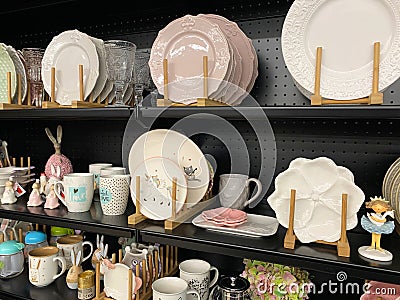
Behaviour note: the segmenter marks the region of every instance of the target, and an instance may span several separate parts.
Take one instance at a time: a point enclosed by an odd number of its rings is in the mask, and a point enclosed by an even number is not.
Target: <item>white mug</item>
[[[255,178],[250,178],[244,174],[223,174],[218,178],[220,178],[219,185],[219,200],[222,207],[228,207],[241,210],[256,200],[262,191],[262,185],[261,181]],[[249,186],[251,182],[255,183],[257,187],[257,191],[255,195],[249,199]]]
[[[76,257],[80,250],[83,255],[84,251],[84,246],[87,245],[89,246],[90,250],[87,256],[81,255],[81,259],[80,263],[84,262],[92,256],[94,250],[93,243],[89,241],[83,241],[83,236],[78,234],[68,235],[62,236],[58,238],[56,243],[58,252],[60,257],[64,257],[66,264],[67,270],[73,265],[71,259],[71,251],[73,251]]]
[[[94,175],[91,173],[72,173],[64,175],[64,176],[62,181],[57,181],[55,184],[55,188],[54,190],[56,194],[61,201],[67,208],[69,212],[84,212],[89,211],[92,204],[94,192]]]
[[[100,174],[100,170],[104,168],[111,167],[112,167],[112,163],[91,163],[93,164],[89,164],[89,173],[92,173],[94,176],[94,180],[95,188],[94,186],[96,193],[98,190]]]
[[[104,215],[122,215],[125,211],[128,203],[130,190],[130,175],[101,175],[100,178],[99,190],[100,202],[102,210]]]
[[[188,288],[195,290],[199,293],[200,297],[201,298],[197,298],[191,295],[188,295],[188,299],[193,300],[207,300],[209,296],[209,289],[213,287],[216,283],[219,277],[219,272],[217,268],[211,265],[206,261],[199,259],[190,259],[184,261],[179,264],[180,278],[184,279],[188,284]],[[212,280],[210,280],[210,275],[211,271],[215,271]]]
[[[113,166],[115,167],[110,167],[102,168],[100,171],[100,178],[101,176],[112,175],[123,175],[127,174],[126,169],[127,168],[121,167]]]
[[[177,277],[163,277],[156,280],[152,283],[152,291],[153,299],[160,300],[188,300],[187,295],[192,294],[196,295],[198,297],[195,299],[200,299],[199,293],[197,291],[188,289],[188,285],[186,281],[181,278]]]
[[[42,287],[46,286],[50,284],[56,279],[62,275],[67,269],[66,264],[65,258],[58,256],[58,248],[53,246],[46,246],[42,247],[36,248],[28,252],[29,279],[32,284],[38,287]],[[59,261],[61,266],[61,270],[58,274],[58,263]]]

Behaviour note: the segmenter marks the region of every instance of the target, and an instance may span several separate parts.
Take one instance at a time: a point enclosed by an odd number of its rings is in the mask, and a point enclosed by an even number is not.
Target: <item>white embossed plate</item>
[[[176,212],[180,211],[184,205],[187,194],[187,181],[184,173],[177,163],[167,158],[161,157],[154,157],[144,160],[131,174],[132,179],[140,175],[140,191],[139,195],[140,203],[140,212],[149,219],[156,220],[164,220],[170,218],[172,215],[172,186],[173,178],[176,178]],[[132,199],[136,199],[137,195],[136,186],[136,179],[131,181],[131,191]]]
[[[15,48],[9,45],[5,45],[6,49],[8,52],[14,64],[15,68],[16,74],[20,74],[21,78],[21,97],[23,103],[27,93],[27,76],[25,66],[20,56]],[[18,102],[18,93],[19,85],[16,76],[16,91],[13,98],[13,103],[17,104]]]
[[[71,105],[72,100],[80,100],[79,77],[79,65],[83,64],[83,78],[84,98],[86,99],[93,89],[96,83],[99,73],[99,61],[96,47],[87,34],[81,32],[76,30],[68,30],[61,33],[53,38],[46,48],[42,61],[42,78],[45,91],[51,95],[51,68],[55,66],[55,101],[62,105]]]
[[[355,184],[353,175],[348,169],[341,166],[337,166],[334,161],[326,157],[318,157],[314,159],[296,158],[289,165],[288,169],[278,174],[275,180],[275,190],[267,199],[267,201],[276,214],[279,223],[287,229],[289,221],[289,212],[291,189],[296,190],[296,198],[294,218],[294,231],[297,237],[301,242],[306,243],[322,240],[329,242],[337,241],[340,237],[341,227],[341,216],[342,194],[346,193],[348,198],[347,211],[347,230],[353,229],[358,223],[357,213],[364,202],[365,196],[362,190]]]
[[[89,37],[94,44],[95,45],[98,56],[99,64],[99,74],[97,80],[93,89],[91,93],[91,97],[93,97],[93,101],[96,102],[105,85],[107,80],[108,80],[108,76],[106,62],[106,54],[104,46],[104,41],[101,39],[89,36]]]
[[[322,46],[321,95],[326,98],[345,100],[366,97],[371,93],[373,62],[373,43],[379,41],[381,45],[379,91],[383,90],[398,79],[400,75],[400,64],[398,64],[398,58],[400,54],[400,0],[374,0],[370,1],[358,0],[347,1],[343,0],[295,0],[291,6],[283,24],[281,41],[284,60],[289,71],[298,84],[312,94],[314,90],[315,64],[316,47]]]
[[[149,62],[151,77],[160,94],[164,94],[164,85],[163,62],[165,58],[168,60],[168,76],[169,82],[168,93],[170,100],[182,103],[188,103],[193,102],[200,97],[204,97],[203,88],[203,56],[208,56],[208,67],[209,77],[216,79],[209,82],[208,93],[210,94],[216,91],[224,79],[229,67],[230,55],[228,43],[220,28],[215,24],[203,18],[190,15],[186,15],[171,22],[164,28],[160,30],[153,44],[151,49]]]
[[[1,73],[0,80],[0,102],[7,103],[8,101],[8,92],[7,75],[6,75],[9,71],[11,74],[11,96],[12,98],[15,94],[16,90],[16,73],[15,66],[12,59],[9,54],[4,44],[0,44],[0,75]]]
[[[279,226],[279,223],[276,218],[268,216],[252,214],[247,214],[247,221],[243,224],[239,225],[235,227],[229,227],[219,226],[211,222],[204,220],[201,214],[200,214],[191,221],[193,225],[213,231],[224,233],[233,234],[251,237],[257,237],[270,236],[276,233]]]
[[[207,191],[210,179],[210,172],[206,158],[199,147],[188,137],[176,131],[167,129],[154,129],[143,134],[137,138],[131,147],[128,158],[129,171],[132,177],[134,172],[137,168],[145,159],[153,157],[163,157],[168,158],[177,163],[184,172],[187,179],[188,189],[186,203],[188,208],[192,207],[202,199]]]
[[[107,297],[111,297],[116,300],[131,299],[134,295],[136,287],[136,281],[134,276],[132,283],[132,297],[129,297],[128,293],[129,271],[130,268],[124,264],[120,263],[116,263],[114,268],[107,269],[104,274],[104,290],[107,296]]]

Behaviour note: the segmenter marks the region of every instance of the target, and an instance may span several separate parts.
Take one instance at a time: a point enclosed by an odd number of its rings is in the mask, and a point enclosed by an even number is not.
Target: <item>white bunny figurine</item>
[[[44,194],[47,195],[50,193],[51,187],[52,185],[61,180],[61,167],[59,166],[54,166],[53,164],[49,167],[51,167],[51,175],[47,181],[44,190]]]
[[[111,263],[107,256],[108,249],[108,245],[107,243],[104,247],[101,243],[100,251],[97,253],[97,257],[100,262],[100,269],[101,279],[104,274],[106,270],[106,268],[110,268],[112,264]]]
[[[97,257],[98,254],[97,253],[103,249],[104,249],[104,235],[101,235],[101,238],[98,233],[96,237],[96,244],[97,248],[93,253],[91,261],[92,262],[92,266],[95,270],[96,266],[96,263],[99,261]]]
[[[78,287],[78,275],[82,273],[83,271],[82,267],[80,263],[81,255],[82,254],[81,250],[79,250],[76,256],[76,258],[73,250],[71,250],[71,257],[72,265],[68,271],[66,278],[67,286],[71,289],[77,289]]]

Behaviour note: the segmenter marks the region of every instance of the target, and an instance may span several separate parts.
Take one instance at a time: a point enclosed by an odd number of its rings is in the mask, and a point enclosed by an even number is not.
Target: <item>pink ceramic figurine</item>
[[[32,186],[32,191],[29,197],[29,199],[27,203],[27,206],[40,206],[42,203],[42,201],[39,189],[40,189],[40,186],[39,179],[36,179],[35,183]]]
[[[51,185],[50,191],[46,197],[46,201],[44,207],[44,208],[53,209],[57,208],[60,204],[57,196],[55,193],[54,189],[54,185]]]

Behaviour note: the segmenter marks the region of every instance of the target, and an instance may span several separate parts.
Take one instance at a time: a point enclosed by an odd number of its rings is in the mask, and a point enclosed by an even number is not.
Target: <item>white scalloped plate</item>
[[[106,54],[104,46],[104,41],[101,39],[89,36],[89,37],[95,45],[98,56],[99,62],[99,74],[95,85],[91,93],[92,98],[93,96],[93,101],[96,102],[104,87],[108,79],[108,76],[106,62]]]
[[[25,99],[27,92],[27,77],[25,65],[17,51],[14,47],[9,45],[5,45],[6,49],[14,63],[16,74],[20,74],[21,76],[21,97],[23,103]],[[18,102],[18,93],[19,85],[17,80],[16,85],[16,91],[13,98],[13,103],[17,104]]]
[[[42,61],[42,78],[45,90],[50,96],[51,92],[51,69],[55,66],[55,101],[62,105],[71,105],[72,101],[80,99],[79,76],[79,65],[83,64],[83,74],[84,98],[86,99],[93,89],[96,83],[99,73],[99,59],[95,45],[87,34],[81,32],[76,30],[68,30],[61,33],[53,38],[46,48]]]
[[[168,92],[169,98],[173,101],[187,104],[193,102],[200,97],[204,97],[203,80],[203,56],[208,56],[208,76],[216,80],[209,81],[208,89],[208,93],[211,94],[218,90],[228,71],[231,55],[229,51],[228,42],[218,25],[198,16],[186,15],[172,21],[164,28],[160,30],[152,46],[150,56],[149,63],[151,76],[160,94],[164,94],[164,81],[163,62],[165,58],[168,60],[168,77],[169,81]]]
[[[319,240],[330,242],[336,241],[340,238],[341,224],[342,193],[346,193],[348,198],[347,211],[347,230],[353,229],[358,223],[357,213],[364,202],[365,196],[363,192],[354,182],[354,177],[351,171],[344,167],[336,165],[334,161],[327,157],[318,157],[314,159],[308,159],[299,157],[293,160],[289,165],[288,169],[278,174],[275,180],[275,190],[267,199],[267,201],[276,214],[277,219],[281,225],[287,228],[289,220],[289,210],[291,189],[296,190],[295,216],[294,219],[294,230],[297,237],[301,242],[307,243]]]
[[[326,98],[345,100],[366,97],[371,93],[371,88],[373,64],[373,46],[375,42],[379,41],[381,45],[379,89],[381,92],[400,77],[400,65],[398,61],[400,54],[400,0],[375,0],[371,1],[357,0],[319,0],[315,1],[305,0],[296,0],[291,6],[283,24],[281,41],[284,60],[287,67],[292,76],[299,85],[311,93],[314,91],[315,63],[316,48],[320,46],[323,48],[322,60],[321,95]]]

